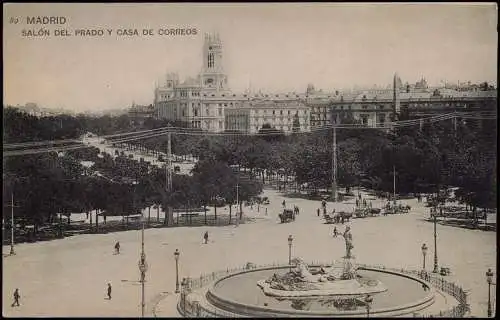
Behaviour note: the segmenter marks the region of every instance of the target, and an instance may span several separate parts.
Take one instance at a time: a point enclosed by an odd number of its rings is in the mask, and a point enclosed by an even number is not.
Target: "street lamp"
[[[367,318],[369,318],[370,314],[370,307],[373,300],[374,299],[370,296],[372,295],[367,295],[365,299],[366,306],[367,310]]]
[[[425,268],[426,262],[426,256],[428,248],[425,243],[424,243],[421,248],[423,256],[423,269],[425,272],[426,266]]]
[[[141,281],[140,279],[142,292],[141,297],[142,298],[141,305],[141,313],[142,317],[144,317],[145,305],[145,275],[148,268],[146,260],[146,255],[144,249],[144,217],[142,217],[142,222],[141,243],[141,253],[139,262],[138,267],[139,265],[139,270],[141,274]]]
[[[288,239],[289,253],[289,257],[288,262],[290,266],[290,272],[291,270],[291,251],[293,239],[292,235],[289,235]]]
[[[488,317],[490,317],[492,316],[491,299],[490,289],[491,287],[493,275],[493,273],[490,268],[487,270],[486,275],[488,286],[488,310],[487,308]]]
[[[182,289],[181,296],[182,309],[185,313],[185,302],[187,291],[186,293],[187,282],[186,278],[183,278],[181,284]]]
[[[178,265],[179,257],[180,253],[178,249],[176,249],[174,253],[175,260],[176,264],[176,288],[175,293],[179,293],[179,280]]]
[[[437,233],[436,229],[437,221],[437,211],[434,211],[434,266],[433,273],[438,273],[438,264],[437,247]]]

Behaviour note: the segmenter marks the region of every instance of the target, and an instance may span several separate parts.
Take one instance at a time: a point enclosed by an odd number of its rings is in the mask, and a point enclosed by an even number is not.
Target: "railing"
[[[374,266],[380,269],[394,271],[415,276],[432,284],[436,288],[454,297],[459,303],[459,305],[444,311],[440,311],[439,313],[432,315],[420,315],[420,317],[464,317],[470,310],[469,306],[467,302],[467,291],[462,288],[454,283],[447,281],[442,277],[426,272],[393,268],[387,268],[383,266]],[[359,264],[359,266],[363,266],[370,267],[370,266]]]
[[[199,289],[204,287],[228,275],[235,273],[258,268],[275,267],[287,267],[289,264],[284,264],[276,263],[257,266],[248,262],[246,266],[228,269],[201,275],[195,278],[187,278],[185,285],[182,286],[181,297],[178,305],[178,309],[184,317],[226,317],[233,318],[242,316],[219,309],[205,302],[199,301],[194,297],[188,297],[192,290]],[[464,317],[469,313],[470,309],[467,302],[468,294],[462,287],[446,280],[439,276],[425,272],[413,270],[406,270],[402,268],[389,268],[379,265],[374,265],[358,264],[359,267],[373,268],[378,269],[397,272],[414,276],[428,282],[436,288],[454,297],[460,304],[444,311],[431,315],[418,315],[418,317],[430,318],[437,317]],[[317,266],[322,265],[331,265],[331,263],[322,263],[313,261],[307,265]]]

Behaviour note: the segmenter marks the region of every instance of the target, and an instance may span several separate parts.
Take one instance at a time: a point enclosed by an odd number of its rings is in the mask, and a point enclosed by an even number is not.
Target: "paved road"
[[[17,255],[4,258],[3,273],[3,311],[5,316],[140,316],[140,293],[138,264],[140,245],[140,234],[137,230],[117,233],[97,235],[81,235],[64,239],[16,246]],[[320,202],[300,199],[287,199],[287,206],[299,205],[301,213],[293,223],[279,224],[277,216],[281,209],[282,197],[275,191],[266,190],[266,194],[271,200],[267,217],[250,224],[222,227],[192,227],[146,230],[146,250],[149,269],[147,274],[146,299],[148,305],[156,303],[159,293],[173,291],[175,287],[175,266],[173,253],[177,247],[180,251],[180,276],[195,276],[215,270],[240,266],[250,261],[259,264],[287,261],[288,257],[287,236],[294,235],[293,255],[302,257],[306,260],[332,260],[340,256],[344,250],[343,240],[330,237],[334,226],[323,224],[323,220],[315,215]],[[381,264],[391,267],[420,268],[422,261],[420,247],[425,241],[429,248],[427,265],[432,265],[433,247],[433,225],[423,220],[427,213],[427,208],[418,208],[415,200],[408,200],[414,208],[410,214],[360,219],[352,221],[354,248],[358,263]],[[486,316],[487,287],[484,273],[489,267],[496,271],[496,233],[442,226],[438,226],[438,241],[439,263],[450,267],[453,273],[452,279],[456,279],[471,291],[471,304],[473,315]],[[10,307],[13,292],[16,287],[20,289],[22,306],[14,308]],[[106,282],[111,282],[113,286],[113,300],[105,300]],[[113,255],[113,245],[119,239],[123,252],[119,255]],[[210,235],[210,242],[206,245],[202,244],[202,236],[207,229]],[[162,313],[175,315],[175,310],[169,311],[162,306]],[[336,204],[337,209],[352,206],[348,204]],[[8,248],[4,246],[4,253],[8,252]]]

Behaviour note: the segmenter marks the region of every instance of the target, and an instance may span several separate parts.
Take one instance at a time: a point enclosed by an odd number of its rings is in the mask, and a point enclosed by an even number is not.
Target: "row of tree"
[[[177,155],[192,155],[200,159],[191,177],[178,175],[173,176],[173,193],[165,193],[165,172],[143,162],[134,161],[122,155],[114,159],[108,155],[100,154],[98,150],[86,148],[67,152],[63,158],[54,153],[39,154],[26,156],[4,157],[4,209],[12,191],[23,201],[19,212],[39,220],[49,219],[54,213],[97,209],[112,214],[130,213],[152,203],[163,207],[208,206],[224,199],[232,203],[236,195],[235,185],[239,178],[241,200],[245,200],[259,193],[263,183],[276,174],[294,177],[297,185],[315,189],[330,188],[332,173],[332,130],[286,135],[266,125],[260,135],[250,136],[242,135],[220,136],[172,134],[172,152]],[[489,119],[480,126],[472,122],[455,125],[450,121],[427,124],[420,131],[418,127],[400,128],[390,132],[367,129],[337,129],[338,183],[344,187],[363,185],[379,191],[392,191],[395,168],[397,193],[418,192],[435,192],[446,186],[459,187],[455,194],[462,202],[474,207],[496,207],[496,123]],[[73,139],[88,131],[104,134],[164,127],[169,123],[152,119],[136,124],[126,116],[93,118],[63,116],[44,118],[32,117],[10,108],[4,108],[4,144],[38,140]],[[149,149],[166,152],[167,140],[166,135],[133,142]],[[245,179],[231,168],[236,165],[248,170],[249,178]],[[81,165],[80,160],[94,161],[94,166],[91,170]]]
[[[482,121],[468,120],[467,124],[451,120],[424,124],[422,128],[418,126],[403,127],[390,131],[367,129],[337,129],[337,173],[338,183],[344,187],[361,185],[383,192],[393,191],[394,171],[396,171],[396,193],[436,193],[441,189],[448,187],[457,187],[457,199],[473,207],[483,207],[492,208],[496,206],[496,124],[494,118]],[[232,165],[237,165],[248,169],[252,178],[260,177],[263,183],[271,176],[278,173],[284,177],[293,176],[298,186],[306,185],[311,189],[327,189],[331,186],[332,176],[333,135],[331,129],[309,133],[294,134],[286,136],[280,132],[275,135],[235,136],[180,135],[172,134],[172,152],[177,155],[193,155],[202,160],[218,161]],[[150,149],[165,151],[167,144],[167,136],[163,136],[140,141],[132,142]]]

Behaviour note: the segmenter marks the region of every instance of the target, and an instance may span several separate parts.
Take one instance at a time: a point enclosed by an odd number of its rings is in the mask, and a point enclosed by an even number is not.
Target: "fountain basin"
[[[304,316],[321,317],[347,317],[366,316],[366,305],[363,300],[367,293],[353,292],[349,296],[349,286],[345,286],[344,294],[338,295],[324,294],[317,294],[308,296],[292,297],[279,297],[266,295],[257,283],[271,276],[275,273],[287,273],[288,267],[271,267],[248,270],[229,275],[217,281],[210,286],[206,294],[206,298],[209,303],[218,308],[241,316],[284,317]],[[399,316],[410,315],[415,312],[423,310],[433,304],[436,292],[428,282],[410,275],[387,270],[364,267],[359,267],[358,272],[362,277],[375,279],[382,283],[386,290],[373,295],[373,302],[370,308],[370,316]]]

